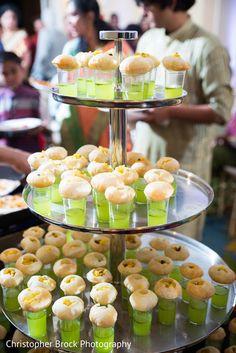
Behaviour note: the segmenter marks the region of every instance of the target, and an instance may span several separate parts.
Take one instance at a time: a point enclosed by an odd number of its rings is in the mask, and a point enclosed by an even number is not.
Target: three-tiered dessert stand
[[[167,223],[153,227],[147,226],[146,205],[137,205],[133,214],[129,229],[111,229],[108,224],[97,224],[95,209],[91,199],[88,200],[86,225],[82,226],[77,226],[66,224],[63,205],[53,205],[51,215],[47,217],[37,213],[33,206],[33,194],[31,189],[28,185],[24,191],[24,198],[30,210],[45,222],[55,224],[69,229],[96,234],[109,234],[111,241],[110,253],[111,267],[115,285],[120,288],[117,267],[124,257],[125,249],[125,234],[142,233],[142,246],[148,246],[151,239],[157,236],[157,231],[161,231],[161,235],[174,242],[183,243],[190,251],[190,261],[200,264],[204,271],[205,278],[207,278],[208,268],[212,265],[224,262],[214,251],[197,241],[175,232],[166,230],[193,220],[205,210],[211,203],[213,199],[213,191],[207,183],[192,173],[180,169],[177,178],[177,193],[175,199],[170,202],[170,206]],[[118,320],[116,324],[115,335],[116,342],[123,342],[122,348],[118,350],[114,349],[113,352],[131,353],[139,353],[143,352],[156,353],[176,351],[201,341],[222,324],[230,314],[235,304],[235,286],[231,285],[228,304],[226,310],[219,310],[209,307],[205,326],[192,326],[187,319],[187,305],[180,300],[178,304],[176,323],[172,326],[164,326],[157,322],[156,311],[154,315],[151,335],[147,337],[137,337],[132,334],[132,324],[127,311],[122,308],[120,289],[118,298],[114,304],[118,312]],[[59,95],[55,89],[52,94],[55,100],[62,103],[100,108],[108,108],[110,113],[110,162],[113,167],[126,164],[126,133],[127,122],[126,109],[145,109],[176,105],[182,102],[186,92],[182,96],[171,99],[165,99],[160,89],[156,91],[154,98],[141,101],[122,100],[121,76],[119,70],[116,71],[115,100],[100,100],[88,98],[72,97]],[[117,31],[101,31],[100,38],[106,40],[114,40],[115,54],[120,62],[122,56],[122,41],[136,38],[137,32]],[[26,321],[21,312],[15,313],[4,311],[9,320],[20,330],[28,336],[28,331]],[[57,319],[49,319],[47,341],[58,350],[56,343],[59,338]],[[92,341],[91,325],[88,319],[89,303],[86,308],[84,328],[81,334],[81,340]],[[90,346],[82,346],[80,352],[84,353],[92,351]],[[73,351],[73,349],[64,348],[63,351]],[[132,347],[129,348],[125,343],[130,343]],[[88,301],[90,296],[86,293]]]

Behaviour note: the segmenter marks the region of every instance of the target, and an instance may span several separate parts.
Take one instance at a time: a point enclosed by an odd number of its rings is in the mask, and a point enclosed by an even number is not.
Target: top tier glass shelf
[[[187,92],[183,90],[182,96],[177,97],[168,99],[164,97],[164,88],[160,87],[156,87],[154,98],[146,100],[130,100],[122,99],[104,100],[92,98],[80,97],[76,97],[60,95],[57,88],[53,88],[52,91],[53,98],[58,102],[73,105],[78,105],[83,106],[100,108],[117,109],[147,109],[161,107],[177,105],[182,103],[183,98],[187,96]]]

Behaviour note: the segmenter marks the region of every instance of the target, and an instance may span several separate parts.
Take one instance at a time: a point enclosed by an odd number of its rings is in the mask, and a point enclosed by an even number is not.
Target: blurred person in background
[[[25,44],[25,40],[27,37],[27,32],[23,29],[19,29],[20,17],[20,13],[19,8],[12,4],[7,4],[0,7],[0,22],[2,30],[1,39],[3,46],[6,51],[10,51],[14,53],[21,58],[23,58],[27,49]],[[24,67],[24,62],[22,62],[22,63]]]
[[[73,25],[71,25],[70,21],[68,16],[66,15],[64,18],[64,27],[66,36],[68,40],[69,41],[77,37],[77,32],[74,31],[74,29]]]
[[[99,48],[103,47],[107,43],[104,41],[100,41],[99,36],[99,30],[112,30],[112,27],[101,19],[100,14],[99,6],[96,0],[69,0],[67,7],[67,16],[70,27],[73,34],[74,38],[66,44],[63,50],[64,54],[76,55],[79,51],[94,51]]]
[[[69,152],[73,153],[82,145],[86,143],[97,145],[108,146],[109,144],[109,135],[108,131],[109,119],[109,114],[95,108],[90,108],[79,106],[66,106],[62,105],[56,114],[59,120],[63,120],[61,131],[62,139],[62,144],[66,147]],[[77,37],[66,44],[63,50],[63,54],[75,55],[81,51],[93,51],[100,49],[106,51],[114,47],[113,41],[104,41],[99,39],[99,30],[112,30],[111,26],[101,19],[99,6],[96,0],[69,0],[67,8],[67,12],[68,20],[74,29],[74,33],[77,33]],[[125,55],[130,54],[132,51],[126,41],[123,44]]]
[[[119,22],[119,18],[117,14],[116,13],[112,13],[114,14],[111,14],[110,19],[110,24],[113,30],[120,30]]]
[[[149,11],[145,11],[144,9],[144,13],[142,17],[140,22],[140,26],[142,31],[142,33],[144,33],[150,29],[155,27],[155,24],[152,13]]]
[[[0,23],[0,53],[4,51],[4,49],[1,38],[2,36],[2,28]]]
[[[54,57],[61,53],[62,49],[65,44],[67,39],[65,34],[55,28],[54,20],[48,10],[43,11],[42,25],[38,33],[38,37],[35,58],[32,69],[30,74],[33,78],[37,80],[50,81],[56,73],[56,71],[54,67],[51,63]]]
[[[125,30],[128,31],[137,31],[138,33],[138,38],[134,40],[131,40],[129,43],[129,44],[133,51],[134,53],[136,50],[136,46],[137,48],[138,41],[141,35],[143,34],[141,26],[138,24],[129,24],[126,28]]]
[[[191,69],[186,73],[185,88],[188,93],[183,104],[179,105],[133,113],[129,118],[133,123],[141,120],[150,124],[153,130],[167,142],[166,154],[179,160],[181,167],[196,174],[209,182],[211,177],[212,151],[215,141],[217,125],[223,125],[229,119],[233,101],[232,89],[230,85],[231,75],[229,54],[217,38],[194,23],[187,12],[194,4],[195,0],[139,0],[138,4],[143,4],[152,14],[157,28],[152,29],[144,33],[138,44],[137,51],[142,52],[147,52],[156,56],[160,59],[167,55],[178,52],[191,64]],[[191,228],[189,232],[191,236],[200,238],[202,229],[201,219],[196,226]],[[164,83],[163,77],[158,76],[158,83]]]
[[[29,36],[25,39],[25,44],[27,48],[26,53],[24,56],[25,67],[26,67],[27,72],[30,72],[32,68],[33,63],[35,59],[36,52],[38,40],[39,33],[42,28],[44,27],[44,25],[42,21],[39,17],[36,17],[33,21],[34,34]]]
[[[4,79],[4,87],[0,88],[0,121],[3,121],[11,119],[18,119],[30,117],[40,118],[39,111],[39,94],[37,90],[24,83],[25,71],[21,64],[21,60],[14,52],[4,52],[0,54],[0,72]],[[41,150],[44,148],[44,136],[40,133],[37,132],[33,133],[27,133],[23,136],[18,136],[10,137],[1,142],[15,148],[20,148],[26,151],[33,152]]]
[[[228,123],[225,130],[225,134],[223,136],[219,136],[217,140],[217,143],[213,151],[213,175],[217,177],[221,176],[223,169],[223,167],[227,165],[236,167],[236,111],[232,114],[231,118]]]

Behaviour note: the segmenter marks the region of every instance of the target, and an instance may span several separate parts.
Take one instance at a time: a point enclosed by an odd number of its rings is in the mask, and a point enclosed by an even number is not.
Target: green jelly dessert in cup
[[[174,191],[172,195],[173,199],[176,196],[177,188],[176,174],[177,176],[180,166],[179,162],[175,159],[171,157],[161,157],[157,162],[157,168],[162,169],[163,169],[168,172],[171,173],[174,178],[175,179],[171,182],[174,189]]]
[[[62,255],[62,248],[64,244],[65,244],[67,240],[66,235],[65,233],[59,230],[53,230],[46,233],[44,239],[46,245],[50,245],[54,246],[58,248],[60,252],[60,258]]]
[[[68,295],[60,298],[55,301],[52,307],[52,311],[59,321],[59,329],[61,341],[70,343],[77,344],[79,349],[80,343],[81,317],[84,311],[84,303],[82,299],[77,296],[72,295]]]
[[[28,288],[32,288],[39,287],[43,288],[49,291],[49,292],[53,292],[56,288],[56,281],[52,278],[46,275],[35,275],[29,278],[27,285],[28,285]],[[50,306],[46,309],[47,315],[48,316],[50,316],[52,313],[51,306]]]
[[[150,275],[150,285],[152,290],[154,287],[155,282],[163,278],[164,277],[168,277],[171,272],[173,268],[173,262],[169,257],[165,256],[156,255],[156,256],[152,258],[148,264],[148,267]]]
[[[77,273],[77,266],[76,261],[70,258],[61,258],[54,263],[53,268],[54,274],[56,275],[58,284],[60,284],[63,278],[69,275],[73,275]]]
[[[135,53],[142,55],[145,59],[149,61],[151,65],[151,70],[145,75],[144,90],[144,99],[149,99],[153,98],[154,95],[157,72],[157,68],[160,64],[160,61],[154,56],[148,53]]]
[[[145,81],[147,81],[147,75],[153,68],[153,62],[147,59],[145,53],[138,53],[128,57],[123,60],[120,65],[120,71],[122,75],[122,81],[123,99],[134,100],[142,100],[147,98],[144,97],[145,89]],[[146,87],[146,91],[148,91],[148,87]]]
[[[174,179],[173,175],[169,172],[168,171],[163,169],[153,168],[154,169],[149,169],[144,175],[144,179],[147,184],[158,181],[161,181],[166,182],[173,185]]]
[[[217,309],[223,309],[227,307],[230,286],[235,280],[235,272],[233,271],[227,266],[223,264],[219,264],[221,265],[214,265],[210,267],[208,272],[210,277],[211,277],[213,284],[215,288],[215,292],[213,296],[211,301],[211,305]]]
[[[97,267],[95,268],[90,270],[86,275],[87,280],[89,283],[91,288],[98,283],[102,283],[106,282],[108,283],[112,282],[112,275],[110,271],[106,268],[101,267]]]
[[[190,299],[188,294],[187,291],[187,284],[189,280],[196,278],[202,277],[203,275],[203,271],[199,265],[189,262],[185,262],[187,263],[184,263],[179,267],[180,273],[182,277],[180,281],[180,283],[182,287],[182,298],[183,302],[188,303]]]
[[[87,64],[89,68],[94,70],[95,74],[94,73],[95,79],[95,95],[96,99],[109,100],[115,99],[114,98],[115,71],[118,67],[118,63],[114,56],[110,53],[105,52],[105,53],[97,51],[93,53],[93,55]]]
[[[79,296],[82,300],[83,296],[83,293],[86,287],[86,284],[84,280],[81,276],[73,274],[74,275],[68,275],[62,279],[61,283],[60,284],[60,288],[63,292],[65,296],[68,295]]]
[[[37,250],[36,255],[38,259],[42,262],[43,266],[40,273],[43,275],[47,275],[52,278],[55,279],[56,279],[53,269],[53,264],[58,260],[60,256],[60,252],[59,248],[53,245],[43,245]]]
[[[93,161],[88,164],[87,169],[88,174],[92,177],[100,173],[108,172],[112,172],[113,170],[113,168],[106,162],[99,162]]]
[[[150,334],[151,330],[152,316],[152,312],[153,308],[157,305],[158,299],[155,293],[148,289],[137,289],[130,295],[129,300],[133,310],[132,321],[133,319],[133,329],[134,335],[139,336],[147,336]]]
[[[49,291],[49,292],[53,292],[56,288],[56,281],[50,277],[46,275],[34,275],[32,276],[31,276],[27,284],[28,286],[28,288],[32,288],[39,287],[43,288]]]
[[[87,81],[86,68],[81,67],[79,68],[78,69],[77,86],[77,93],[79,97],[86,97],[87,95]]]
[[[131,274],[136,274],[141,273],[142,269],[142,266],[140,262],[136,259],[126,259],[122,261],[121,262],[118,266],[118,270],[121,276],[121,280],[122,298],[123,300],[127,300],[128,298],[128,294],[126,286],[124,285],[124,281],[127,276]]]
[[[147,278],[140,274],[131,274],[126,277],[124,281],[124,286],[126,287],[128,295],[128,311],[130,316],[132,317],[133,315],[133,309],[129,300],[130,295],[136,290],[141,289],[148,289],[149,287],[149,282],[147,279]]]
[[[24,277],[22,272],[16,268],[10,267],[9,267],[2,269],[0,272],[0,282],[2,289],[3,299],[3,303],[4,307],[7,311],[14,312],[20,310],[20,305],[18,301],[18,296],[20,292],[20,291],[19,287],[22,282]]]
[[[205,322],[207,314],[208,304],[209,299],[213,296],[215,292],[215,288],[211,283],[206,280],[202,278],[196,278],[189,281],[187,285],[187,292],[190,298],[188,308],[188,318],[190,323],[196,325],[203,325]]]
[[[118,294],[118,293],[115,287],[110,283],[104,282],[100,282],[102,283],[98,283],[93,286],[91,292],[90,291],[90,296],[95,304],[105,305],[112,304],[115,300]]]
[[[135,170],[138,173],[139,177],[134,183],[134,186],[133,184],[136,193],[135,202],[138,204],[146,204],[147,202],[147,200],[144,190],[147,184],[144,178],[145,173],[151,168],[151,166],[150,162],[145,160],[140,160],[142,161],[138,161],[132,164],[131,169]]]
[[[173,187],[169,183],[162,181],[155,181],[157,182],[152,182],[147,185],[144,190],[144,193],[148,201],[147,208],[147,220],[148,226],[152,226],[159,225],[167,223],[168,217],[168,211],[169,199],[173,193]]]
[[[67,96],[77,96],[77,73],[78,65],[77,61],[75,57],[70,55],[61,54],[56,57],[52,60],[52,64],[57,68],[58,84],[57,86],[59,91],[59,94]]]
[[[110,240],[107,236],[97,235],[98,236],[94,236],[89,242],[89,247],[91,250],[92,251],[103,253],[106,257],[107,261],[107,266],[109,269],[110,261]]]
[[[57,71],[58,73],[58,82],[57,86],[59,94],[65,96],[77,97],[77,70],[70,70],[70,71],[58,69]]]
[[[174,325],[176,317],[176,309],[177,299],[180,295],[181,297],[182,290],[180,284],[175,280],[171,278],[163,278],[156,282],[154,287],[154,291],[158,297],[158,319],[161,324],[169,326],[170,325]]]
[[[117,312],[114,307],[110,304],[105,306],[98,304],[94,304],[90,310],[89,318],[93,326],[93,338],[95,346],[95,352],[100,353],[110,353],[113,349],[114,337],[115,329],[114,327],[117,320]]]
[[[135,184],[138,180],[139,179],[139,175],[136,170],[131,168],[132,167],[127,167],[124,165],[120,165],[115,168],[113,172],[114,174],[120,176],[122,179],[125,185],[135,188]],[[135,206],[134,201],[136,200],[132,200],[131,208],[131,212],[134,211]]]
[[[140,248],[137,252],[137,258],[142,264],[142,275],[144,275],[150,282],[151,280],[151,274],[148,267],[148,263],[152,260],[151,259],[157,255],[156,251],[154,248],[150,247],[147,246],[147,247]]]
[[[21,307],[26,313],[27,323],[28,327],[29,335],[34,338],[42,338],[46,336],[47,332],[47,322],[46,317],[47,319],[46,309],[51,305],[52,297],[49,291],[41,287],[34,287],[32,288],[27,288],[20,292],[18,299]]]
[[[137,256],[137,251],[142,243],[139,235],[135,234],[127,234],[125,238],[125,258],[134,258],[134,260]]]
[[[42,267],[42,263],[35,255],[30,253],[27,253],[18,258],[18,259],[16,262],[16,268],[20,270],[23,273],[24,277],[22,285],[25,287],[27,287],[27,283],[29,279],[29,276],[35,275],[35,274],[39,273]]]
[[[176,52],[170,55],[164,57],[162,61],[163,65],[165,68],[165,98],[173,98],[177,97],[182,96],[183,89],[185,76],[186,71],[190,69],[190,64],[183,59],[180,54]]]
[[[170,244],[169,240],[162,236],[157,236],[155,233],[155,236],[149,243],[150,246],[157,250],[157,254],[160,256],[164,256],[165,253],[164,252],[165,250]]]
[[[129,228],[131,209],[132,202],[135,196],[135,192],[133,188],[124,184],[123,186],[110,186],[106,189],[105,193],[105,197],[109,204],[109,209],[110,217],[109,222],[110,228]]]
[[[90,50],[89,52],[80,52],[75,56],[79,67],[78,68],[77,84],[78,90],[78,96],[81,97],[94,97],[95,93],[94,76],[94,70],[88,68],[88,63],[91,58],[92,58],[93,54]]]
[[[108,202],[105,196],[105,192],[108,187],[111,186],[122,186],[123,184],[122,178],[116,175],[115,175],[111,172],[106,172],[104,173],[100,173],[94,176],[91,180],[91,184],[93,188],[93,199],[96,210],[97,221],[100,223],[109,223],[109,207]],[[97,152],[98,151],[92,151],[93,154]]]
[[[90,251],[89,242],[93,236],[92,234],[84,232],[75,231],[71,231],[70,234],[71,241],[72,240],[79,240],[83,242],[85,246],[86,250],[86,252],[88,252]],[[82,257],[77,259],[78,262],[80,262],[76,265],[78,265],[78,274],[81,275],[79,272],[83,273],[81,272],[83,271],[84,273],[84,264],[83,260],[84,256]]]
[[[45,235],[45,229],[42,228],[38,226],[34,226],[29,228],[24,231],[22,236],[24,237],[31,236],[37,237],[41,242],[42,244],[43,240],[43,236]]]
[[[25,237],[21,240],[20,245],[25,252],[28,253],[36,253],[37,250],[41,247],[41,243],[39,239],[37,237],[28,235],[30,236]]]
[[[95,70],[95,95],[96,99],[110,100],[114,99],[114,80],[115,76],[113,71],[109,71]]]
[[[26,181],[27,179],[28,184],[32,187],[33,193],[33,207],[35,211],[44,216],[49,216],[51,212],[51,188],[55,181],[55,177],[53,173],[51,172],[45,171],[39,172],[41,171],[34,171],[29,174],[28,175]]]
[[[20,249],[16,248],[8,248],[4,250],[0,253],[0,259],[4,264],[5,267],[15,267],[15,264],[18,258],[22,255],[22,251]]]
[[[81,276],[83,276],[84,271],[83,258],[87,251],[87,248],[83,241],[79,240],[71,240],[65,244],[64,245],[62,249],[62,252],[65,257],[76,259],[77,265],[77,274]]]
[[[104,254],[97,252],[89,252],[84,256],[83,261],[85,268],[85,274],[91,270],[91,269],[98,268],[103,267],[101,268],[107,267],[107,259]]]
[[[173,262],[174,260],[174,266],[169,276],[170,277],[178,281],[179,282],[181,282],[183,277],[180,271],[180,266],[184,260],[185,261],[190,255],[188,249],[183,244],[179,243],[171,243],[165,250],[165,255],[172,259]]]
[[[53,173],[55,177],[55,181],[53,185],[52,186],[51,195],[51,199],[52,203],[62,203],[62,198],[59,193],[58,187],[61,180],[61,175],[67,168],[67,167],[64,162],[64,160],[67,156],[68,152],[67,151],[64,147],[58,146],[54,146],[47,149],[46,148],[45,155],[50,159],[39,166],[38,171],[42,172],[46,171],[51,172]]]
[[[79,226],[85,225],[86,221],[86,197],[90,194],[91,190],[91,186],[89,182],[82,178],[74,176],[66,178],[63,178],[59,186],[59,192],[63,199],[64,209],[66,221],[68,224],[75,225],[81,225]]]

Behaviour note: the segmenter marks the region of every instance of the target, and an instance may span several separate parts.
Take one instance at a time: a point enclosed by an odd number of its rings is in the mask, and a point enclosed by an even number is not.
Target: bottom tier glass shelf
[[[136,353],[144,353],[142,352],[156,353],[176,351],[184,347],[190,346],[202,340],[221,325],[229,316],[236,302],[236,284],[230,286],[228,304],[226,309],[222,310],[215,309],[209,305],[207,315],[206,323],[200,326],[196,326],[189,323],[187,317],[188,306],[179,299],[177,306],[177,314],[174,326],[164,326],[159,323],[157,317],[157,310],[154,311],[151,335],[146,337],[135,336],[132,331],[132,323],[127,310],[122,303],[120,286],[117,286],[119,295],[114,304],[118,313],[118,320],[115,327],[115,340],[116,346],[112,352],[123,353],[129,352]],[[89,298],[89,290],[87,290],[85,296],[85,305],[86,309],[84,314],[81,327],[80,348],[69,347],[66,343],[63,345],[60,340],[57,318],[53,317],[48,318],[47,336],[44,341],[49,342],[49,346],[61,351],[72,351],[84,353],[91,352],[97,352],[93,349],[92,326],[89,320],[89,310],[92,304]],[[216,264],[224,263],[222,259],[214,251],[202,244],[192,239],[172,231],[165,231],[160,234],[171,241],[184,244],[190,252],[190,256],[187,260],[198,264],[204,269],[204,278],[209,280],[208,269],[211,265]],[[1,304],[4,313],[14,326],[28,336],[29,335],[25,317],[21,311],[14,313],[4,310],[3,304],[1,295]],[[157,236],[157,233],[148,233],[142,236],[142,246],[147,246],[151,240]],[[60,297],[58,292],[53,299]]]

